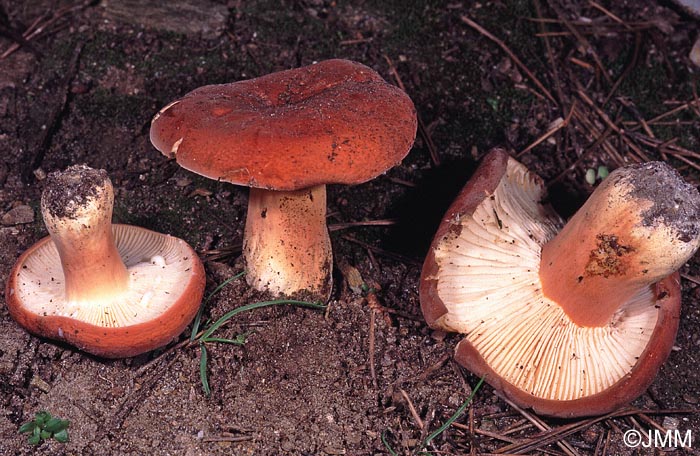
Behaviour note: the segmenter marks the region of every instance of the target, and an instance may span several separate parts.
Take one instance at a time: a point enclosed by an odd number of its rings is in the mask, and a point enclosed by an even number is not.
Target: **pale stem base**
[[[277,295],[290,295],[303,290],[327,296],[331,288],[332,256],[331,244],[326,224],[326,191],[325,184],[298,191],[273,191],[251,188],[244,237],[243,253],[246,264],[246,277],[249,284],[260,291],[266,290]]]

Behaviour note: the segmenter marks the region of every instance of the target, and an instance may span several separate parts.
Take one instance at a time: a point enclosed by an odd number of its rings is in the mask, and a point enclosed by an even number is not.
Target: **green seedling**
[[[29,433],[28,442],[33,445],[38,445],[43,441],[52,438],[61,443],[68,442],[68,433],[69,421],[54,417],[47,411],[40,411],[35,414],[34,419],[24,424],[19,428],[19,433]]]
[[[424,450],[432,441],[440,435],[455,421],[463,414],[471,403],[475,395],[482,385],[486,377],[482,377],[473,389],[469,397],[465,401],[447,421],[435,431],[428,435],[416,451],[416,455],[427,456],[431,455],[431,453]],[[397,454],[389,444],[384,433],[382,433],[381,438],[382,442],[389,453],[393,456],[397,456]]]
[[[203,390],[206,396],[209,396],[211,392],[208,380],[207,370],[208,356],[206,345],[208,343],[225,343],[237,345],[244,345],[250,332],[238,335],[233,339],[214,337],[213,333],[232,318],[236,315],[241,313],[259,308],[280,305],[289,305],[319,309],[326,309],[325,305],[318,303],[284,299],[257,302],[239,307],[225,314],[200,333],[199,329],[201,322],[201,317],[203,309],[214,295],[215,295],[225,286],[232,281],[244,275],[244,271],[228,279],[215,288],[209,296],[204,301],[195,319],[190,339],[191,343],[198,342],[200,349],[200,376]]]
[[[607,167],[602,165],[597,168],[597,178],[601,180],[603,180],[609,175],[609,171]]]
[[[590,168],[586,171],[585,179],[586,181],[589,185],[594,185],[596,180],[596,173],[594,169]]]
[[[494,112],[498,112],[500,103],[500,101],[498,97],[490,97],[486,99],[486,101],[493,110]]]
[[[609,175],[609,171],[607,167],[600,165],[596,170],[592,168],[587,169],[585,177],[586,182],[590,185],[594,185],[597,180],[603,180]]]

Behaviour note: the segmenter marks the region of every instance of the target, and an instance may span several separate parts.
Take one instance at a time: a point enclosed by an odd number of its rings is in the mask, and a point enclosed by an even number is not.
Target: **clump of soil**
[[[65,170],[49,173],[42,197],[42,206],[52,216],[58,218],[70,218],[75,217],[76,212],[80,212],[88,202],[95,199],[101,190],[109,181],[106,170],[95,170],[85,165],[73,165]]]

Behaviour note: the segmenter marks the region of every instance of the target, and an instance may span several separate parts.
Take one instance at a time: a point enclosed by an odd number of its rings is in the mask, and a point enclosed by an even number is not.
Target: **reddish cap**
[[[313,65],[228,84],[204,86],[193,91],[162,109],[153,119],[150,134],[153,145],[165,155],[174,157],[182,167],[210,178],[253,187],[280,190],[295,190],[328,183],[358,184],[373,178],[399,163],[410,149],[415,138],[417,122],[414,104],[404,92],[386,82],[373,70],[361,64],[346,60],[327,60]]]

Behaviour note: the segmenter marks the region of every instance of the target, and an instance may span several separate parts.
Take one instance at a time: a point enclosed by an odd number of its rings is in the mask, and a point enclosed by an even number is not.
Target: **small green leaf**
[[[53,435],[53,438],[57,441],[61,443],[64,443],[68,441],[68,433],[67,429],[63,429]]]
[[[39,444],[41,440],[40,435],[39,433],[34,433],[28,438],[28,442],[32,445],[37,445]]]
[[[252,331],[248,331],[244,333],[237,335],[235,339],[236,343],[245,344],[249,335],[252,334]]]
[[[603,180],[609,175],[609,171],[607,167],[605,166],[599,166],[597,170],[597,177],[602,180]]]
[[[595,170],[591,168],[586,171],[585,179],[588,184],[590,185],[594,185],[596,180],[596,174]]]
[[[40,411],[35,414],[35,418],[34,421],[38,426],[43,427],[44,423],[46,423],[50,418],[51,420],[51,415],[49,412],[45,411]]]
[[[69,420],[63,420],[59,418],[53,417],[44,425],[44,429],[52,433],[56,433],[67,428],[69,425]]]
[[[32,433],[28,438],[28,442],[33,445],[37,445],[43,440],[54,438],[60,442],[65,442],[68,438],[67,428],[69,427],[70,422],[56,417],[52,417],[50,413],[46,411],[40,411],[35,414],[35,419],[24,424],[19,429],[19,433]]]
[[[24,424],[19,428],[19,432],[22,433],[26,433],[35,431],[33,430],[38,427],[36,423],[33,421],[31,421]]]
[[[497,112],[499,109],[499,101],[498,97],[490,97],[486,99],[487,102],[492,109]]]

